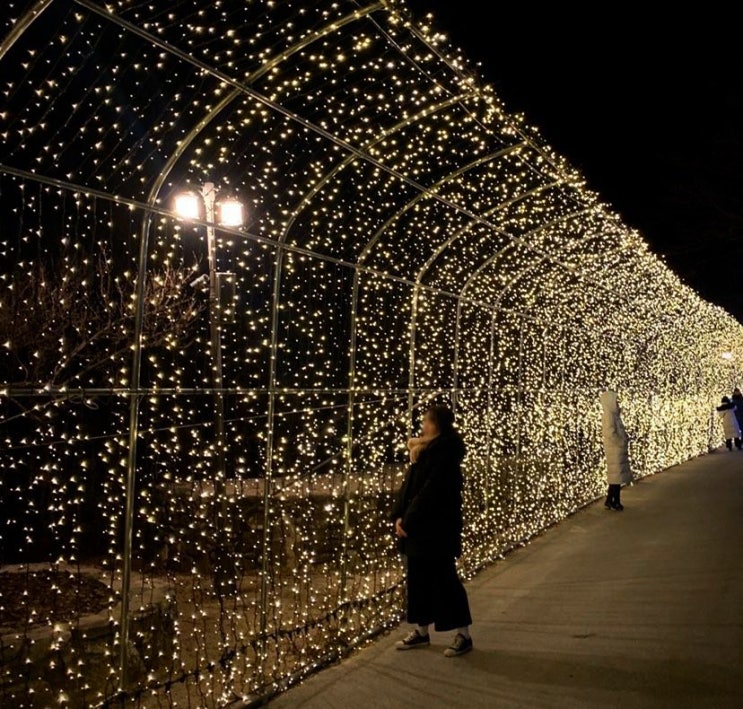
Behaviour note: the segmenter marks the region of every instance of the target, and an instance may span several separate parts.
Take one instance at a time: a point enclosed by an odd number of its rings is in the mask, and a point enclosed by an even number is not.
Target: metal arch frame
[[[528,267],[512,277],[503,287],[497,297],[491,309],[487,396],[487,406],[486,417],[490,417],[492,408],[493,366],[495,339],[495,322],[497,314],[501,309],[500,302],[513,285],[543,264],[547,260],[543,257],[536,261]],[[480,265],[470,276],[460,292],[461,298],[457,300],[457,310],[455,328],[455,344],[454,387],[452,391],[452,400],[456,412],[458,385],[458,370],[457,366],[459,351],[461,320],[461,307],[465,293],[478,275],[513,245],[509,243]],[[577,218],[584,214],[596,213],[594,207],[565,215],[524,235],[526,237],[562,222]],[[489,470],[492,454],[492,443],[490,435],[487,440],[485,466]],[[523,329],[519,329],[519,369],[522,365],[523,343]],[[520,407],[517,419],[517,451],[520,450]],[[542,374],[543,380],[545,373],[545,351],[543,347],[542,368]],[[520,404],[521,391],[519,387],[517,405]],[[587,239],[579,239],[580,243],[586,243]],[[627,247],[620,247],[617,251],[622,250]],[[541,321],[534,319],[537,324]],[[547,330],[545,325],[542,330]]]
[[[54,0],[36,0],[33,6],[28,9],[25,14],[18,19],[8,34],[0,44],[0,61],[4,56],[34,21],[38,19],[47,8]]]
[[[408,201],[381,225],[366,243],[357,260],[360,265],[364,263],[373,249],[389,227],[419,202],[429,197],[439,199],[438,190],[450,182],[485,163],[491,162],[523,147],[524,143],[517,143],[480,157],[458,168],[440,179]],[[469,222],[458,231],[457,236],[469,230],[474,224],[483,224],[507,237],[507,233],[495,226],[483,221],[489,216],[530,195],[545,188],[560,183],[549,183],[512,197],[486,211],[484,218],[477,215],[473,216],[461,207],[455,205],[455,210],[466,214],[472,217]]]
[[[603,251],[598,254],[588,262],[584,262],[580,268],[576,268],[570,269],[571,273],[579,280],[584,279],[584,272],[600,258],[615,255],[624,251],[633,251],[633,243],[622,243],[607,251]],[[604,282],[599,280],[594,282],[601,288],[608,291],[612,290],[606,286]],[[534,266],[541,265],[544,261],[540,260],[535,262]],[[625,235],[632,235],[631,230],[625,229]],[[516,280],[525,274],[522,271],[519,275],[514,277]],[[568,295],[576,289],[571,289],[566,293]],[[588,239],[580,240],[581,244]],[[510,288],[511,281],[508,285]]]
[[[457,308],[455,325],[454,360],[454,392],[456,392],[458,379],[459,337],[461,326],[461,317],[462,299],[472,283],[479,275],[485,269],[503,254],[515,245],[511,242],[500,249],[479,265],[470,275],[460,291],[460,297],[457,301]],[[543,264],[546,259],[542,257],[517,274],[504,285],[492,307],[493,315],[500,310],[500,302],[507,292],[515,282],[532,270]],[[522,238],[526,238],[559,224],[579,217],[584,214],[595,212],[593,208],[582,210],[565,215],[524,234]],[[453,404],[456,410],[456,394],[453,394]]]
[[[275,110],[281,108],[271,104],[265,99],[248,90],[245,84],[227,80],[227,83],[239,87],[226,97],[203,119],[194,127],[185,140],[179,143],[179,148],[171,156],[166,164],[166,168],[153,185],[148,196],[148,203],[156,203],[156,197],[165,181],[166,177],[189,146],[200,132],[233,100],[240,95],[250,95],[260,100],[266,105]],[[127,521],[131,518],[129,504],[133,502],[133,489],[136,464],[136,437],[138,425],[138,393],[131,398],[130,419],[130,440],[128,469],[132,471],[127,480]],[[138,274],[137,289],[138,295],[144,287],[144,278],[146,274],[146,262],[148,247],[149,233],[151,226],[151,212],[147,212],[147,215],[143,221],[140,243],[140,261],[141,267]],[[133,350],[138,353],[134,358],[141,357],[142,341],[143,297],[139,297],[134,319],[139,321],[139,335],[135,337]],[[120,18],[115,20],[115,16],[92,3],[85,0],[74,0],[79,4],[111,21],[124,25],[125,21]],[[139,366],[133,364],[131,378],[135,383],[134,392],[139,390]],[[300,120],[303,125],[308,126],[307,122],[285,110],[278,111],[287,117]],[[125,635],[122,631],[122,652],[125,653],[127,644]],[[358,156],[375,164],[379,164],[359,151]],[[212,69],[211,74],[225,81],[225,77]],[[312,128],[326,137],[334,138],[314,127]],[[386,4],[378,3],[372,9],[379,9]],[[122,660],[122,673],[121,678],[123,682],[125,664]],[[347,148],[353,148],[335,139],[334,143],[340,143]],[[270,471],[267,471],[267,491],[270,478]],[[184,59],[186,55],[172,52]],[[405,181],[418,187],[411,179]],[[271,363],[275,368],[275,357],[272,357]],[[483,223],[477,216],[474,220],[478,223]],[[337,22],[333,24],[334,31],[338,26]],[[269,450],[268,460],[270,465],[271,454]],[[191,63],[197,64],[194,59],[190,58]],[[266,594],[262,589],[262,593],[265,600]],[[495,229],[494,225],[488,225],[491,229]],[[264,572],[263,579],[265,584],[266,575]],[[273,286],[279,287],[276,281]],[[387,172],[391,172],[389,168],[385,168]],[[131,435],[134,436],[132,445]],[[567,180],[562,182],[569,184]],[[267,510],[267,504],[263,507]]]
[[[463,234],[470,230],[476,222],[471,222],[452,235],[437,248],[422,267],[416,277],[416,284],[412,296],[413,301],[411,309],[412,313],[409,358],[409,380],[408,384],[411,395],[409,399],[409,420],[412,416],[412,392],[414,387],[415,367],[415,353],[417,322],[417,305],[420,294],[419,286],[424,276],[433,263]],[[537,251],[541,257],[540,263],[548,261],[569,271],[568,267],[560,261],[542,252],[526,241],[524,236],[512,236],[503,230],[495,228],[493,229],[511,240],[495,254],[497,256],[507,249],[515,245],[521,245],[531,250]],[[518,201],[547,188],[562,184],[558,182],[548,184],[535,188],[510,199],[488,211],[488,215],[494,214],[498,209],[505,209]],[[459,310],[462,292],[461,290],[457,301]],[[594,211],[596,207],[591,207],[588,211]],[[526,314],[521,313],[525,317],[530,317]]]
[[[397,132],[418,121],[454,105],[460,104],[470,99],[476,99],[480,97],[473,91],[455,95],[445,100],[427,107],[420,112],[413,115],[383,131],[377,138],[364,145],[364,150],[369,150]],[[283,243],[288,237],[288,233],[301,212],[335,175],[358,160],[359,156],[352,154],[347,156],[320,179],[312,189],[302,197],[292,211],[291,215],[284,226],[279,241]],[[425,196],[426,192],[420,193]],[[521,143],[515,145],[525,145]]]
[[[631,250],[631,245],[620,245],[610,251],[602,252],[599,256],[610,256],[627,250]],[[583,268],[576,271],[574,275],[579,279],[583,277],[583,272],[596,262],[594,258],[590,263],[584,264]],[[567,298],[575,289],[573,288],[565,293],[565,298],[555,303],[555,307],[561,307]],[[623,299],[626,303],[630,304],[640,299],[643,295],[637,295],[631,299]],[[612,292],[612,289],[599,282],[605,291]]]
[[[252,91],[247,86],[272,68],[312,42],[385,6],[381,1],[349,14],[346,18],[330,23],[325,29],[311,35],[265,64],[245,81],[238,82],[151,35],[125,20],[101,8],[89,0],[73,0],[79,5],[151,42],[183,60],[200,68],[234,87],[209,113],[196,124],[171,155],[147,194],[147,205],[154,206],[164,183],[177,162],[205,127],[209,125],[223,109],[240,96],[249,95],[261,101],[267,106],[308,126],[308,122],[304,121]],[[125,686],[128,651],[129,617],[128,590],[131,584],[131,558],[139,410],[139,395],[130,397],[129,438],[127,462],[125,530],[123,551],[121,629],[119,680],[120,690]],[[137,281],[130,386],[137,392],[140,386],[144,311],[144,289],[152,212],[146,209],[141,226]],[[270,392],[268,416],[269,424],[266,482],[264,489],[264,517],[268,519],[268,499],[270,492],[274,394]],[[265,606],[267,595],[267,556],[264,552],[263,559],[261,591],[263,601],[260,637],[264,637],[267,624],[267,610]],[[264,519],[264,550],[268,541],[268,521]],[[270,366],[275,373],[275,348],[272,349]],[[39,0],[43,10],[53,0]],[[327,136],[326,132],[309,124],[310,129]]]
[[[352,293],[350,327],[348,407],[344,474],[342,482],[341,497],[343,501],[343,528],[340,554],[341,560],[340,578],[341,602],[346,600],[347,582],[347,542],[350,512],[348,490],[348,482],[353,462],[353,413],[355,402],[355,365],[357,333],[357,308],[360,270],[363,265],[358,258],[353,268],[354,274]],[[269,388],[272,393],[276,387],[276,370],[278,358],[278,343],[279,311],[285,247],[291,228],[299,214],[310,204],[313,197],[341,171],[356,162],[360,157],[355,154],[350,154],[334,167],[299,200],[285,224],[277,243],[273,279],[271,335],[270,342]],[[454,96],[431,106],[383,131],[376,139],[364,146],[365,152],[383,141],[391,135],[424,118],[469,99],[478,99],[478,94],[470,92]],[[267,472],[265,489],[268,491],[272,461],[273,440],[275,435],[274,422],[275,395],[270,392],[267,434]],[[413,202],[431,195],[430,189],[421,188]],[[264,507],[264,530],[268,530],[267,503]],[[515,150],[520,144],[503,148],[496,154]],[[480,158],[474,165],[483,163],[488,158]],[[268,578],[265,571],[262,578]],[[408,204],[402,209],[408,209]]]
[[[415,286],[413,291],[411,312],[412,314],[410,335],[411,341],[409,353],[409,394],[408,419],[412,414],[412,407],[417,309],[417,303],[420,293],[421,281],[428,269],[449,247],[452,243],[465,233],[469,232],[474,225],[484,223],[498,233],[510,239],[510,243],[521,243],[528,248],[534,248],[522,241],[523,237],[516,237],[490,224],[481,217],[475,217],[439,246],[422,267],[416,276]],[[356,263],[360,265],[365,261],[374,246],[390,224],[396,220],[415,203],[427,195],[418,195],[382,225],[366,244]],[[557,182],[542,185],[510,198],[490,209],[485,214],[489,216],[543,190],[561,184]],[[434,184],[437,187],[444,184],[484,161],[498,157],[511,150],[503,150],[462,167]],[[355,345],[358,290],[358,271],[356,271],[352,301],[352,340]],[[408,426],[413,426],[409,419]],[[517,143],[514,148],[522,145]]]
[[[427,192],[418,194],[387,220],[372,236],[357,259],[352,293],[351,312],[351,359],[349,377],[349,390],[355,386],[355,365],[358,312],[359,270],[390,225],[396,221],[415,204],[429,196],[436,198],[435,190],[480,165],[511,153],[524,145],[518,143],[477,159],[461,167],[437,181]],[[412,296],[409,356],[408,403],[408,434],[412,434],[412,416],[414,396],[414,375],[415,345],[418,301],[420,294],[422,277],[433,262],[440,257],[455,240],[472,229],[475,225],[484,223],[498,233],[513,240],[518,238],[488,223],[481,217],[473,218],[440,246],[426,262],[416,276]],[[487,217],[555,184],[547,183],[510,198],[486,211]],[[349,434],[353,423],[349,422]]]
[[[499,303],[508,290],[512,287],[514,283],[549,260],[549,257],[542,256],[510,279],[502,288],[495,302]],[[476,270],[471,273],[460,292],[464,301],[464,295],[472,282],[484,269],[495,261],[506,251],[513,247],[514,243],[509,243],[478,266]],[[538,233],[561,222],[571,220],[585,214],[596,213],[594,207],[566,214],[525,234],[524,237]],[[574,267],[562,264],[571,275],[581,278],[581,272]],[[626,246],[622,245],[607,252],[601,252],[602,256],[616,253],[625,250]],[[574,240],[571,245],[581,245],[590,240],[592,236]]]
[[[493,370],[495,346],[495,325],[497,314],[501,311],[500,302],[515,282],[519,281],[527,273],[543,263],[546,259],[542,258],[515,276],[503,287],[491,309],[489,339],[489,348],[487,386],[486,421],[490,420],[492,412]],[[513,244],[509,243],[488,259],[482,263],[478,267],[470,276],[460,292],[460,297],[457,301],[457,307],[455,327],[454,355],[452,403],[456,413],[458,386],[458,362],[459,356],[462,300],[470,285],[481,272],[504,252],[511,248]],[[583,214],[594,212],[591,208],[563,216],[524,235],[526,237],[565,221],[576,218]],[[517,411],[516,432],[517,454],[520,450],[520,428],[521,424],[520,411],[521,391],[520,386],[517,395]],[[490,470],[492,455],[492,437],[488,435],[486,444],[485,459],[485,469]],[[519,371],[521,375],[523,348],[523,329],[519,328]],[[544,377],[545,365],[543,348],[542,372]],[[486,491],[485,498],[487,507],[489,497]],[[534,321],[538,324],[539,320],[535,318]]]

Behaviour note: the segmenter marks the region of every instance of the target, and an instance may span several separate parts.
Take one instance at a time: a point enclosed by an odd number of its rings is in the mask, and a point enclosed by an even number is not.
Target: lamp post
[[[215,510],[218,517],[216,524],[219,533],[218,544],[223,547],[218,550],[215,573],[218,580],[217,587],[223,590],[234,583],[229,562],[230,556],[224,546],[229,542],[225,537],[228,531],[224,498],[225,481],[227,476],[222,362],[221,347],[221,327],[223,320],[223,309],[220,296],[222,277],[232,275],[217,271],[216,236],[216,224],[231,227],[238,227],[244,224],[242,203],[231,199],[217,202],[217,190],[213,182],[206,182],[199,193],[191,192],[178,195],[175,202],[175,210],[181,217],[195,219],[200,217],[199,197],[203,203],[206,223],[209,279],[210,358],[215,411],[215,446],[214,495]],[[227,585],[220,582],[220,577]],[[215,218],[218,210],[219,218]]]
[[[224,419],[223,376],[221,349],[221,326],[223,319],[223,310],[220,297],[221,277],[228,274],[218,272],[216,253],[216,212],[219,207],[219,225],[232,227],[243,226],[243,211],[242,204],[235,200],[227,200],[217,203],[216,198],[217,191],[214,183],[208,182],[203,185],[200,193],[189,192],[176,197],[176,213],[185,218],[198,218],[200,211],[198,201],[200,197],[203,202],[206,223],[209,278],[210,355],[215,408],[215,427],[216,469],[215,484],[226,480],[226,455]]]

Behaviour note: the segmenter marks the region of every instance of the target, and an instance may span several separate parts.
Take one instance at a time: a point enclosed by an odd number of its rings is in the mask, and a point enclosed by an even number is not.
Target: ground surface
[[[8,571],[0,573],[0,629],[5,632],[26,629],[40,625],[67,622],[73,622],[81,616],[100,612],[110,605],[111,589],[104,583],[86,574],[72,575],[66,572],[58,572],[48,569],[28,572]]]

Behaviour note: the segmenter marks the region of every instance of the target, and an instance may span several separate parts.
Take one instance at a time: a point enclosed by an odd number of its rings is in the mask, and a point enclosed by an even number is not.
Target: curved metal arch
[[[420,286],[422,277],[435,260],[447,249],[449,245],[465,231],[472,227],[473,221],[464,228],[452,236],[446,241],[432,254],[416,276],[416,286],[413,291],[412,297],[409,360],[409,372],[408,385],[410,393],[409,398],[409,419],[412,414],[412,392],[414,384],[415,371],[415,359],[417,324],[417,305],[420,293]],[[496,257],[515,243],[519,243],[530,249],[534,248],[528,242],[524,242],[524,236],[520,237],[512,237],[508,245],[497,252]],[[459,327],[461,312],[461,303],[464,293],[460,291],[457,300],[456,328]],[[550,261],[570,271],[564,264],[540,252],[542,258],[540,262]],[[455,357],[458,357],[457,351],[459,339],[458,332],[455,336]],[[454,384],[456,390],[457,372],[455,360],[454,367]],[[531,190],[519,196],[519,199],[524,198],[535,191]],[[454,397],[454,406],[456,409],[456,391]],[[550,183],[546,186],[552,186],[559,183]],[[573,212],[565,218],[572,218]],[[497,305],[493,309],[493,313],[497,309]],[[501,229],[497,231],[505,234]],[[507,202],[513,203],[514,199]],[[488,213],[494,213],[491,209]],[[541,225],[537,231],[542,229]],[[595,210],[596,206],[590,209]],[[522,312],[522,316],[527,317]],[[497,208],[501,208],[500,204]]]
[[[564,166],[556,161],[553,154],[537,143],[521,128],[517,121],[513,120],[498,97],[491,93],[489,98],[498,104],[503,114],[502,118],[512,132],[525,142],[562,176],[564,173]],[[462,66],[457,62],[452,61],[449,57],[442,53],[438,47],[431,45],[428,39],[408,17],[404,15],[405,27],[415,36],[457,76],[465,83],[470,83],[474,80],[462,71]],[[390,5],[389,0],[382,0],[386,6]]]
[[[347,25],[351,24],[384,7],[384,3],[379,1],[354,11],[339,20],[335,20],[292,45],[264,63],[235,86],[204,116],[188,132],[179,142],[175,150],[168,158],[149,194],[148,203],[150,198],[156,199],[162,186],[177,162],[205,128],[210,125],[223,110],[237,99],[246,94],[246,87],[253,84],[272,70],[308,46]],[[104,11],[89,0],[73,0],[78,4],[127,29],[132,29],[132,25],[123,19]],[[41,0],[48,3],[53,0]]]
[[[456,393],[458,389],[458,367],[460,340],[462,300],[470,285],[479,274],[501,254],[513,245],[509,244],[479,266],[470,276],[460,292],[460,297],[457,302],[457,309],[455,325],[454,359],[453,376],[454,374],[453,400],[456,407]],[[503,298],[517,282],[543,264],[547,260],[543,257],[529,265],[529,267],[515,275],[505,284],[497,297],[492,309],[491,336],[491,353],[493,348],[492,343],[495,313],[501,309],[500,304]],[[596,213],[596,208],[592,208],[572,213],[564,216],[527,233],[525,237],[566,220],[578,217],[585,213]],[[632,247],[631,245],[625,244],[608,252],[613,253]],[[492,375],[490,371],[493,363],[489,363],[489,381]],[[580,239],[581,243],[588,239]],[[576,277],[580,278],[579,272]]]
[[[599,256],[611,256],[626,250],[632,250],[632,244],[622,244],[611,250],[606,252],[602,252]],[[564,297],[557,303],[555,303],[555,307],[562,307],[566,301],[574,291],[581,287],[579,284],[565,292]],[[630,305],[644,297],[644,294],[637,294],[633,293],[631,298],[627,298],[619,299],[626,305]],[[581,271],[586,270],[589,264],[587,264],[582,269],[578,269],[573,273],[579,281],[583,275]],[[605,291],[615,293],[613,289],[599,281],[599,286]],[[590,292],[595,294],[595,290]]]
[[[39,18],[46,8],[51,4],[53,0],[37,0],[15,23],[10,31],[0,44],[0,62],[4,56],[35,20]]]
[[[504,286],[496,302],[500,302],[507,291],[520,279],[543,264],[547,259],[543,256],[530,264],[527,268],[515,275]],[[483,269],[493,262],[496,258],[513,245],[509,243],[481,264],[470,276],[459,293],[463,300],[470,284]],[[566,215],[527,233],[525,237],[566,220],[571,219],[585,213],[595,213],[597,208],[593,207]],[[599,256],[612,255],[633,248],[633,243],[624,243],[608,251],[602,252]],[[578,279],[582,278],[581,271],[586,269],[585,265],[582,270],[570,266],[567,270]],[[579,239],[577,243],[583,243],[591,239],[588,237],[583,239]],[[599,281],[599,286],[604,285]]]
[[[528,238],[558,224],[581,216],[585,214],[595,213],[596,209],[592,207],[564,215],[527,232],[520,237],[522,239]],[[463,297],[473,280],[489,265],[505,252],[515,246],[513,241],[507,244],[502,248],[495,252],[478,266],[470,275],[460,291],[460,296]],[[540,258],[532,263],[522,272],[529,271],[537,266],[542,264],[547,260],[546,256],[542,254]],[[578,240],[579,243],[587,242],[588,238]]]
[[[201,132],[231,103],[240,95],[254,95],[247,88],[247,84],[253,83],[279,63],[317,39],[384,7],[383,3],[377,2],[365,8],[354,11],[341,20],[332,21],[324,30],[314,33],[265,64],[245,82],[227,81],[234,88],[212,110],[193,127],[169,157],[149,191],[147,201],[148,206],[156,204],[161,189],[170,173],[180,158]],[[145,210],[140,231],[139,267],[137,276],[135,313],[130,384],[136,392],[140,387],[144,312],[144,286],[146,278],[147,259],[152,213]],[[129,435],[126,488],[126,525],[123,555],[123,589],[130,587],[131,567],[132,525],[136,468],[139,410],[139,397],[134,395],[130,400]],[[266,484],[264,488],[264,545],[268,543],[268,499],[272,470],[273,422],[276,349],[275,335],[272,335],[272,347],[270,359],[271,381],[268,410]],[[124,592],[121,613],[121,642],[119,680],[122,688],[126,680],[129,622],[128,592]],[[140,36],[144,35],[160,47],[164,44],[141,29],[103,9],[88,0],[74,0],[78,4]],[[267,598],[267,562],[264,554],[262,598]],[[267,619],[266,608],[261,612],[261,635],[265,634]],[[168,50],[185,60],[190,59],[171,46]],[[211,71],[216,76],[222,72]]]
[[[283,116],[315,134],[326,139],[340,148],[365,160],[379,169],[420,190],[426,189],[414,180],[398,172],[364,152],[347,141],[337,137],[327,130],[313,123],[242,82],[171,44],[162,40],[132,23],[102,8],[90,0],[73,0],[78,4],[124,28],[174,56],[219,80],[226,85],[239,90],[274,112]],[[370,11],[382,9],[386,6],[380,3],[370,6]],[[333,22],[330,27],[334,29],[338,22]]]
[[[453,376],[454,391],[456,392],[458,383],[458,370],[460,343],[461,319],[462,302],[470,285],[481,272],[504,252],[511,247],[511,242],[503,248],[484,261],[472,272],[459,293],[455,322]],[[500,304],[507,291],[522,277],[544,263],[544,257],[528,265],[528,267],[506,283],[493,304],[491,310],[493,319],[500,308]],[[594,207],[565,215],[524,234],[524,239],[562,222],[578,217],[583,214],[594,212]],[[456,394],[453,401],[456,407]]]
[[[349,400],[349,412],[353,409],[353,391],[355,387],[355,366],[358,314],[358,298],[360,269],[371,250],[389,225],[420,200],[429,195],[431,190],[480,165],[522,147],[522,144],[514,144],[495,153],[483,156],[447,175],[425,192],[420,193],[380,227],[366,244],[355,265],[350,318],[350,331]],[[410,338],[408,396],[408,424],[410,433],[411,420],[414,392],[414,367],[417,307],[421,284],[418,276],[413,287]],[[486,213],[491,214],[500,208],[504,208],[545,187],[541,186],[513,198],[509,199]],[[479,218],[474,218],[466,226],[463,231],[483,221]],[[349,421],[348,440],[351,439],[352,421]],[[461,295],[457,295],[457,304],[461,302]],[[490,224],[496,231],[502,232]]]
[[[390,226],[420,201],[428,197],[436,198],[436,193],[439,188],[469,171],[483,164],[494,160],[524,147],[524,143],[517,143],[476,159],[464,165],[449,173],[409,201],[378,228],[364,247],[357,260],[357,264],[362,265],[370,254],[372,249]],[[511,198],[486,211],[484,215],[489,216],[502,209],[548,186],[552,186],[559,183],[549,183]],[[470,221],[458,231],[457,235],[462,234],[476,224],[483,223],[484,218],[478,215],[472,215],[466,210],[460,208],[457,210],[472,217]],[[485,222],[488,227],[501,234],[508,236],[505,232],[490,224]]]
[[[479,98],[476,93],[469,92],[453,96],[441,102],[427,107],[420,112],[409,117],[382,132],[376,139],[364,145],[364,150],[368,150],[399,131],[423,118],[427,117],[456,104],[463,102],[471,98]],[[331,179],[344,169],[360,158],[353,154],[347,156],[315,184],[310,191],[301,198],[293,210],[283,229],[278,241],[283,244],[288,237],[288,233],[299,215],[303,210]]]
[[[459,238],[479,222],[471,221],[453,234],[438,247],[426,261],[416,276],[416,283],[420,283],[428,270],[443,253]],[[501,209],[505,209],[520,201],[562,183],[560,182],[552,182],[532,189],[511,198],[484,213],[489,216]],[[525,236],[513,236],[501,229],[493,228],[498,233],[511,239],[507,244],[495,254],[499,254],[517,243],[531,250],[536,249],[524,240]],[[562,263],[548,256],[544,258],[553,262],[557,265],[565,267]]]

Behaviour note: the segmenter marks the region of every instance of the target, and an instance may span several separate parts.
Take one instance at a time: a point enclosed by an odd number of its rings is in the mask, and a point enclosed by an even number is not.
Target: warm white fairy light
[[[113,631],[101,661],[90,659],[37,596],[23,596],[24,628],[3,634],[3,643],[31,642],[37,619],[49,624],[57,654],[40,662],[4,666],[1,698],[7,703],[32,693],[52,703],[62,695],[97,704],[116,695],[123,521],[126,493],[132,334],[140,231],[152,185],[165,178],[151,205],[133,533],[132,655],[127,698],[216,705],[296,679],[401,618],[401,571],[386,518],[390,493],[399,484],[404,438],[428,401],[452,401],[468,445],[463,573],[470,574],[603,492],[598,390],[607,383],[620,391],[636,474],[648,475],[701,452],[717,440],[710,409],[728,387],[742,353],[740,324],[685,286],[520,116],[511,115],[432,25],[414,29],[399,0],[359,7],[358,2],[169,3],[167,11],[127,0],[104,7],[82,0],[59,9],[54,2],[0,53],[4,107],[0,119],[0,171],[3,388],[2,565],[29,572],[33,561],[81,579],[86,565],[109,587],[108,613]],[[226,316],[220,323],[228,480],[215,482],[214,395],[207,296],[198,277],[206,270],[207,238],[200,186],[212,180],[218,189],[217,270],[235,275],[219,297]],[[176,193],[193,190],[189,223],[170,213]],[[12,2],[1,31],[8,38],[23,8]],[[236,579],[237,591],[223,597],[216,579]],[[239,195],[245,208],[225,214],[229,195]],[[82,591],[75,619],[85,614]]]

